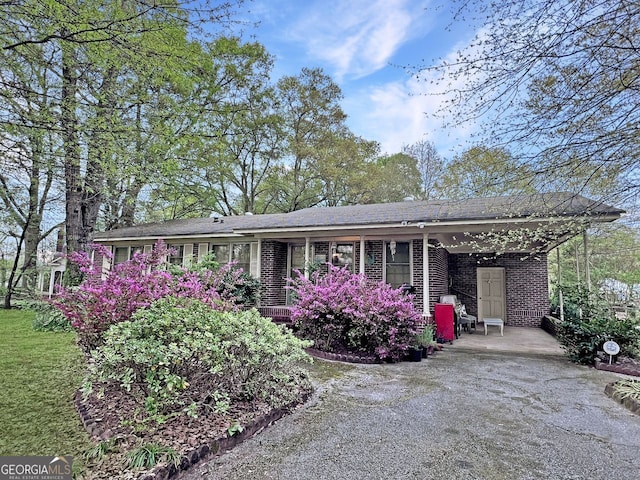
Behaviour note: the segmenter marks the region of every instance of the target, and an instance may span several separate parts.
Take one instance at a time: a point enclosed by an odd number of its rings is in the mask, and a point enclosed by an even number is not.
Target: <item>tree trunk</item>
[[[83,225],[83,212],[82,206],[83,190],[80,165],[80,150],[78,134],[77,101],[76,95],[78,79],[76,69],[77,58],[74,46],[63,42],[62,51],[62,78],[61,101],[61,115],[62,139],[64,155],[65,203],[65,227],[67,254],[84,250],[87,244],[86,234]],[[77,283],[81,278],[79,270],[75,264],[69,262],[65,276],[65,281],[69,284]]]

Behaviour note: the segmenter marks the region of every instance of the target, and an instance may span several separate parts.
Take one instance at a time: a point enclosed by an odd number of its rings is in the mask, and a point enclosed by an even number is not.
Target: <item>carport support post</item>
[[[423,317],[427,318],[430,317],[430,313],[429,306],[430,308],[429,281],[429,252],[428,233],[423,233]]]
[[[591,282],[589,262],[588,236],[586,228],[583,232],[584,257],[584,262],[585,282],[587,287],[587,291],[591,293]]]
[[[564,309],[563,294],[561,284],[561,274],[560,251],[560,246],[556,247],[557,265],[558,269],[557,278],[557,284],[559,304],[560,316],[560,320],[564,322]]]

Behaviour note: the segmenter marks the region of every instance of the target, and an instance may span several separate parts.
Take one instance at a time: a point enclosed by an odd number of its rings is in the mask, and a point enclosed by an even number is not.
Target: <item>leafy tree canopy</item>
[[[640,110],[636,107],[640,102],[640,4],[636,2],[609,0],[509,0],[503,1],[459,0],[454,3],[454,21],[468,21],[478,32],[471,44],[452,57],[431,65],[418,66],[422,77],[439,78],[443,93],[449,94],[441,112],[445,114],[454,113],[451,123],[480,122],[477,142],[490,147],[507,147],[529,165],[529,173],[539,190],[569,190],[594,196],[618,204],[631,204],[638,198],[640,154]]]

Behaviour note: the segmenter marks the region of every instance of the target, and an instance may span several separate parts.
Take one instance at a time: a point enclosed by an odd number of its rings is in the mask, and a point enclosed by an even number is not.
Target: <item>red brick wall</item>
[[[281,306],[286,304],[286,291],[284,288],[286,284],[287,270],[287,244],[275,241],[263,241],[261,247],[262,256],[261,261],[261,271],[260,279],[261,283],[260,306],[266,306],[279,305]]]
[[[533,257],[527,254],[515,254],[511,253],[493,258],[486,258],[482,255],[454,254],[449,255],[449,272],[452,282],[451,293],[456,294],[462,303],[466,305],[468,314],[477,315],[477,267],[505,267],[506,313],[505,324],[519,326],[540,327],[543,316],[549,313],[548,279],[547,258],[546,254],[540,254]]]
[[[446,249],[430,244],[429,253],[429,270],[430,296],[429,300],[430,306],[430,311],[433,312],[435,303],[439,302],[441,295],[449,294],[449,259],[450,255]]]
[[[367,278],[374,282],[380,282],[383,278],[383,272],[382,268],[383,262],[383,241],[379,240],[367,240],[365,243],[365,253],[367,256],[371,254],[374,260],[373,264],[365,263],[365,274]]]
[[[424,281],[423,270],[423,239],[412,240],[413,258],[413,273],[412,284],[416,289],[414,300],[414,304],[417,309],[422,312],[423,311],[424,299],[423,285]]]

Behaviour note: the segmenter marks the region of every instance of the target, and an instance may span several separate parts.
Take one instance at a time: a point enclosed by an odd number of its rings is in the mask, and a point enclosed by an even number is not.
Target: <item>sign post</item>
[[[612,357],[620,352],[620,348],[618,344],[614,341],[609,340],[611,341],[606,341],[603,345],[603,349],[609,356],[609,363],[611,366],[612,362]]]

